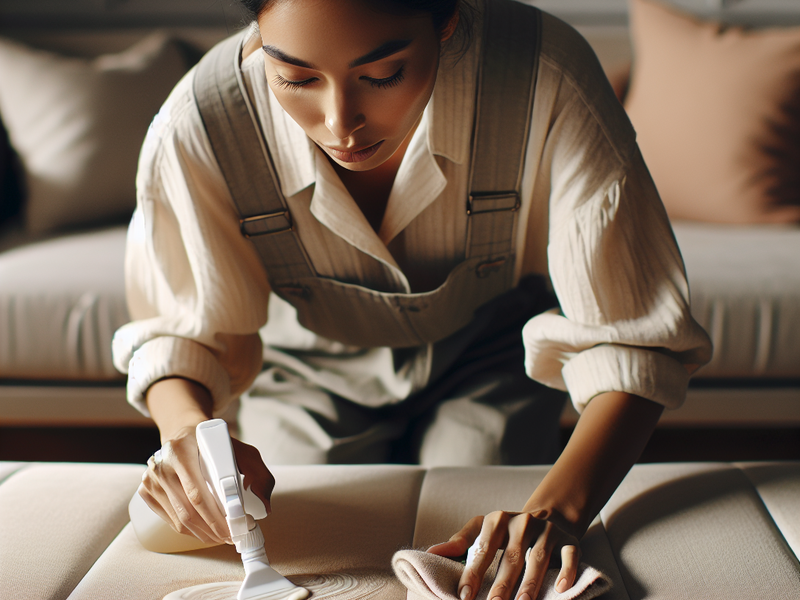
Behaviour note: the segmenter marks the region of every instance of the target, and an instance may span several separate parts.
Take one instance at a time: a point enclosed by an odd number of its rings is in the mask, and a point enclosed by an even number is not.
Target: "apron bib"
[[[280,188],[275,168],[244,83],[240,67],[242,48],[252,31],[239,34],[215,46],[198,64],[195,80],[195,98],[213,150],[240,216],[241,232],[255,245],[274,293],[296,307],[300,324],[320,336],[361,348],[386,347],[409,350],[399,353],[420,366],[413,389],[421,389],[437,372],[445,372],[465,346],[485,328],[476,312],[514,288],[515,244],[521,180],[538,66],[540,19],[539,9],[509,0],[493,0],[485,3],[472,134],[469,194],[463,206],[469,218],[464,259],[437,289],[421,293],[386,292],[318,276],[292,224],[292,217]],[[502,101],[498,101],[497,89],[503,90]]]

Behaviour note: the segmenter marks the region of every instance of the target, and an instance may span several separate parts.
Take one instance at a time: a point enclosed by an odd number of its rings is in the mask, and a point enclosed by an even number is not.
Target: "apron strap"
[[[487,272],[499,269],[513,251],[522,177],[538,66],[541,21],[539,9],[512,0],[487,0],[485,4],[483,48],[479,71],[473,133],[469,196],[467,204],[468,224],[466,258],[488,257],[481,268]],[[317,275],[296,232],[266,143],[243,81],[240,66],[242,47],[252,33],[248,30],[217,44],[198,64],[194,82],[195,99],[212,148],[239,213],[242,233],[254,243],[271,281],[289,281]],[[498,101],[497,89],[503,89],[503,101]]]
[[[537,74],[541,35],[541,15],[539,9],[514,1],[487,0],[485,4],[483,45],[479,70],[472,147],[470,190],[467,207],[468,221],[467,258],[479,256],[495,257],[502,263],[505,255],[513,252],[517,216],[520,203],[521,182],[529,132]],[[499,99],[497,89],[504,90]]]
[[[240,216],[241,233],[253,242],[261,258],[269,278],[275,281],[315,275],[309,259],[296,233],[285,199],[282,194],[278,177],[242,78],[240,63],[243,45],[253,33],[249,28],[243,34],[234,36],[219,43],[199,61],[194,81],[195,99],[212,148]]]

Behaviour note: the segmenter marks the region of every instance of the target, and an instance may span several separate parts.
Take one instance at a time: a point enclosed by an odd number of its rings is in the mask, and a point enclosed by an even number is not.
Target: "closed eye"
[[[282,88],[290,89],[295,90],[300,88],[316,80],[316,77],[309,78],[304,80],[296,81],[286,79],[277,74],[273,79],[273,83],[278,86]]]
[[[401,66],[399,70],[393,75],[389,77],[380,79],[371,78],[366,76],[362,76],[361,79],[369,82],[372,87],[379,88],[390,88],[399,84],[404,78],[404,66]]]

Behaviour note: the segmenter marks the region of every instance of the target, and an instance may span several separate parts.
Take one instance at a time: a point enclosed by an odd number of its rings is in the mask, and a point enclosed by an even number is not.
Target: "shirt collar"
[[[446,158],[454,163],[463,164],[470,159],[473,114],[475,105],[477,68],[479,53],[480,39],[475,38],[462,56],[458,57],[446,55],[441,60],[431,104],[432,109],[431,124],[428,134],[428,144],[432,153]]]

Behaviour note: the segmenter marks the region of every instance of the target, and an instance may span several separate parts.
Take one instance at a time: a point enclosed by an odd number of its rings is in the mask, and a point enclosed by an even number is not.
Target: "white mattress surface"
[[[126,227],[116,227],[95,232],[62,237],[17,248],[0,254],[0,378],[25,379],[90,380],[106,381],[123,377],[113,366],[111,358],[111,339],[116,329],[128,321],[124,289],[124,256]]]
[[[770,225],[736,226],[675,222],[673,226],[684,259],[689,280],[693,314],[709,334],[714,345],[714,355],[711,362],[698,373],[699,378],[747,377],[800,378],[800,228]]]

